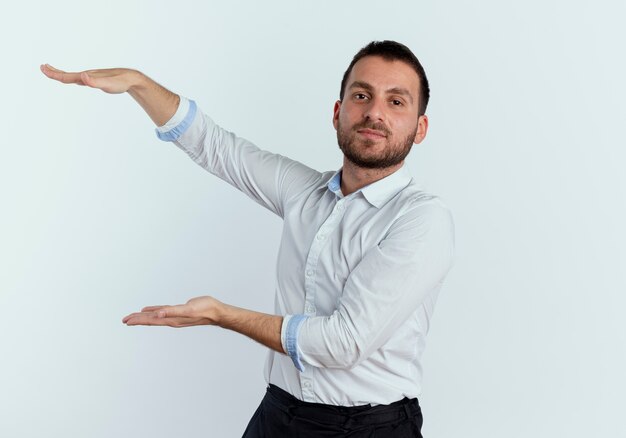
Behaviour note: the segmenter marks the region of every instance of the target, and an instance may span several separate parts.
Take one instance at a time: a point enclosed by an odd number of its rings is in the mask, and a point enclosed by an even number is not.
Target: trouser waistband
[[[406,398],[390,404],[373,406],[368,405],[348,407],[306,402],[299,400],[287,392],[274,385],[270,384],[267,389],[270,400],[276,407],[292,415],[309,419],[324,423],[337,425],[346,428],[362,425],[367,426],[382,424],[393,421],[404,420],[422,413],[417,398],[411,399]]]

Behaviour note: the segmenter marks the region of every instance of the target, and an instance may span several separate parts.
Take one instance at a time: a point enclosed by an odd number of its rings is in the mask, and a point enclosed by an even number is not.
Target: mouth
[[[386,138],[386,134],[381,131],[370,129],[361,129],[356,132],[363,136],[370,139],[377,139]]]

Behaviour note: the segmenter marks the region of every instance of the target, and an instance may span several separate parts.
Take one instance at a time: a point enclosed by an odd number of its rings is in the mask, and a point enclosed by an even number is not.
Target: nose
[[[372,98],[366,108],[364,115],[365,118],[374,121],[384,121],[385,117],[384,108],[382,99]]]

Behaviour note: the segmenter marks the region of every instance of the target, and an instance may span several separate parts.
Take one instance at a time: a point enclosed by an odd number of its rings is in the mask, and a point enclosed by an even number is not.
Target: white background
[[[320,170],[336,170],[342,163],[330,117],[343,73],[355,51],[373,39],[394,39],[409,45],[424,64],[431,83],[430,128],[426,141],[413,149],[407,164],[425,189],[441,196],[455,214],[457,258],[441,293],[426,351],[423,404],[425,437],[626,437],[623,416],[626,360],[625,293],[625,119],[624,2],[523,1],[303,2],[79,1],[18,1],[2,8],[0,34],[2,65],[0,188],[0,437],[239,437],[264,393],[264,348],[235,333],[208,327],[185,329],[125,327],[120,318],[148,304],[177,304],[204,293],[236,305],[271,313],[280,220],[192,162],[181,150],[156,138],[151,121],[128,95],[108,95],[96,90],[56,83],[42,76],[38,65],[45,62],[67,71],[120,66],[139,69],[167,87],[193,99],[221,125],[267,149],[296,159]]]

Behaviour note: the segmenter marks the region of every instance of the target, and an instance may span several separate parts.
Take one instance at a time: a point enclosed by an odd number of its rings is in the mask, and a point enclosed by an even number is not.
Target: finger
[[[167,306],[163,305],[160,305],[156,306],[149,306],[142,308],[140,312],[135,312],[126,316],[121,320],[124,324],[129,318],[141,315],[147,313],[152,313],[154,318],[159,316],[156,313],[156,311],[162,308]]]
[[[39,66],[41,70],[46,76],[50,77],[54,75],[56,73],[60,73],[60,71],[47,64],[43,64]]]
[[[125,316],[122,320],[123,323],[128,324],[128,322],[132,320],[149,321],[154,321],[158,320],[167,319],[159,316],[158,312],[152,311],[142,311],[140,312],[135,312]]]
[[[59,81],[63,83],[76,83],[82,85],[83,83],[79,73],[69,73],[55,68],[47,64],[41,66],[42,72],[47,76],[52,79]]]
[[[122,319],[122,322],[125,323],[130,319],[137,316],[141,315],[141,312],[135,312],[137,313],[132,313],[126,316]]]
[[[188,318],[158,318],[147,316],[145,313],[144,315],[140,315],[130,318],[126,323],[127,326],[134,326],[138,325],[151,326],[168,326],[176,328],[181,327],[188,327],[198,325],[202,325],[202,320],[198,319]]]
[[[166,305],[156,305],[152,306],[148,306],[141,309],[141,312],[152,312],[162,308],[166,307]]]
[[[61,70],[57,69],[54,67],[46,63],[47,64],[43,64],[44,67],[46,67],[51,70],[59,72],[63,72]]]
[[[68,73],[64,71],[56,68],[51,65],[46,63],[41,65],[42,69],[45,69],[53,72],[62,73]]]
[[[110,94],[118,94],[128,90],[128,85],[116,75],[111,76],[110,74],[103,71],[85,71],[80,73],[80,80],[86,85],[92,88],[99,89]]]
[[[183,318],[195,317],[192,313],[191,308],[186,304],[182,304],[184,305],[164,306],[163,308],[159,309],[155,312],[159,318],[185,317]]]
[[[139,315],[132,316],[124,322],[127,326],[144,325],[168,325],[168,321],[165,319],[155,317],[154,314],[137,314]]]
[[[154,312],[135,312],[128,315],[123,318],[122,322],[125,323],[131,318],[139,317],[158,318],[158,315]]]
[[[90,77],[94,77],[96,78],[103,77],[107,77],[114,76],[117,69],[112,69],[108,68],[110,69],[97,69],[85,70],[85,72],[89,74]]]
[[[86,72],[91,77],[106,77],[111,75],[115,69],[89,69],[91,70],[86,70],[82,72],[75,72],[81,74],[82,73]],[[54,71],[61,73],[67,73],[48,64],[43,64],[42,67],[46,67],[51,70]]]

